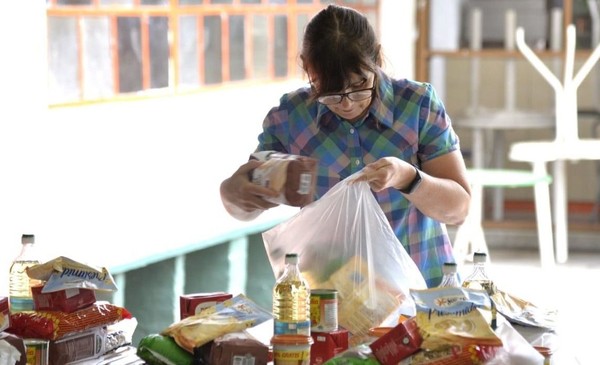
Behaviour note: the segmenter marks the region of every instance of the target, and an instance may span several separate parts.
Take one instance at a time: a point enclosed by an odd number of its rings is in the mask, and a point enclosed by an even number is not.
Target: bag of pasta
[[[311,289],[335,289],[338,293],[338,324],[350,332],[350,345],[366,342],[368,338],[368,329],[387,323],[397,323],[398,314],[415,314],[414,303],[408,294],[411,288],[427,288],[423,276],[396,236],[366,182],[351,183],[353,175],[333,187],[320,199],[306,206],[292,218],[263,233],[263,239],[268,257],[276,278],[283,272],[285,254],[291,251],[300,254],[300,268]]]

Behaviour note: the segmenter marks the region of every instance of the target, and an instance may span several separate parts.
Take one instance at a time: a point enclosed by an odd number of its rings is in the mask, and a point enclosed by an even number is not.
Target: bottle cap
[[[23,234],[21,240],[22,244],[31,244],[35,243],[35,236],[32,234]]]
[[[473,256],[473,261],[474,263],[478,263],[485,262],[487,259],[487,254],[484,252],[475,252]]]
[[[452,274],[457,272],[457,263],[447,262],[443,264],[442,270],[443,274]]]
[[[285,262],[288,264],[297,264],[298,262],[298,254],[296,253],[287,253],[285,257]]]

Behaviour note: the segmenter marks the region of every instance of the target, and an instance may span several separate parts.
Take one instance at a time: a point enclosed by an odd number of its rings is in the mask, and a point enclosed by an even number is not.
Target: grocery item
[[[447,262],[443,264],[442,269],[443,275],[442,280],[439,287],[461,287],[461,283],[457,271],[457,264],[455,263]]]
[[[374,355],[382,365],[396,365],[402,360],[419,351],[422,340],[416,320],[413,317],[399,324],[385,333],[369,345]]]
[[[233,298],[204,309],[199,313],[174,323],[161,332],[161,334],[171,336],[177,343],[181,347],[192,353],[197,348],[225,334],[242,331],[247,328],[253,327],[272,319],[272,314],[262,308],[241,293]]]
[[[97,358],[106,352],[105,346],[108,333],[106,327],[97,327],[84,331],[75,333],[64,337],[58,340],[50,341],[49,346],[49,358],[51,364],[66,364],[72,362]]]
[[[48,340],[55,340],[76,332],[83,331],[91,328],[113,324],[125,319],[133,318],[130,312],[126,309],[107,302],[98,301],[90,306],[71,313],[66,313],[58,311],[36,311],[20,312],[15,314],[11,314],[11,325],[6,331],[25,338],[34,338]]]
[[[44,365],[49,365],[49,341],[45,340],[26,338],[28,339],[24,339],[24,343],[26,350],[27,364]]]
[[[297,334],[310,335],[310,328],[311,324],[310,315],[310,289],[308,283],[305,279],[300,271],[298,253],[288,253],[285,257],[285,268],[283,273],[276,281],[273,291],[274,334]]]
[[[4,330],[9,327],[10,323],[9,301],[7,297],[0,297],[0,332]]]
[[[181,295],[180,298],[180,320],[199,313],[203,309],[232,298],[234,295],[223,292],[211,292],[209,293],[197,293]]]
[[[171,337],[158,334],[151,334],[141,339],[137,347],[137,355],[149,365],[192,365],[193,361],[193,355],[181,347]]]
[[[306,335],[284,334],[277,334],[272,337],[271,343],[273,347],[273,356],[275,365],[309,365],[311,357],[310,354],[313,341],[312,337]]]
[[[310,307],[311,331],[324,332],[338,331],[338,294],[337,290],[331,289],[312,289],[310,296]]]
[[[26,350],[23,338],[10,334],[6,332],[0,332],[0,364],[23,365],[27,365]]]
[[[319,365],[324,363],[335,356],[345,351],[349,348],[349,334],[348,330],[340,328],[340,329],[334,331],[322,332],[311,331],[311,336],[314,342],[311,348],[311,365]]]
[[[34,310],[39,311],[48,310],[61,311],[66,313],[70,313],[89,306],[96,302],[96,298],[94,290],[76,288],[59,290],[47,293],[42,293],[43,288],[43,284],[39,284],[31,287],[34,303]]]
[[[23,234],[21,240],[22,247],[20,253],[13,261],[10,267],[9,274],[9,289],[10,313],[17,313],[23,311],[30,311],[34,309],[32,293],[30,287],[41,283],[37,280],[31,280],[27,273],[27,268],[41,263],[40,262],[35,249],[35,236],[32,234]]]
[[[488,275],[486,268],[487,254],[483,252],[475,252],[473,255],[473,268],[471,273],[465,277],[462,286],[466,288],[484,290],[485,290],[491,298],[497,290],[494,283]],[[491,305],[491,310],[492,316],[490,324],[493,330],[496,328],[497,316],[497,311],[495,303],[492,300]]]
[[[267,364],[269,355],[269,347],[251,336],[245,332],[233,332],[214,339],[212,343],[207,364],[216,365],[229,365],[236,364],[243,365],[250,365]]]
[[[262,165],[251,171],[250,178],[253,183],[273,189],[281,193],[278,197],[271,199],[273,203],[285,204],[293,206],[305,206],[313,201],[316,183],[316,178],[317,160],[304,156],[286,154],[273,151],[263,151],[252,154],[250,158],[265,162]]]
[[[411,364],[422,364],[427,359],[446,359],[447,363],[466,364],[480,364],[493,358],[498,351],[502,349],[503,342],[490,326],[492,303],[488,294],[483,290],[454,287],[431,288],[433,289],[411,290],[411,295],[414,299],[417,310],[415,318],[422,340],[420,347],[422,351],[415,353],[411,358]]]
[[[112,292],[118,290],[112,276],[106,268],[102,267],[98,267],[77,261],[66,257],[61,256],[49,261],[29,267],[27,271],[30,278],[36,279],[44,281],[44,286],[41,292],[46,293],[62,290],[78,288]]]

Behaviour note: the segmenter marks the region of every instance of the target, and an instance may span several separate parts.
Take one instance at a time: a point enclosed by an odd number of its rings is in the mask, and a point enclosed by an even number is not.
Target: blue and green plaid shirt
[[[341,119],[324,105],[310,99],[310,88],[306,87],[283,95],[280,100],[280,105],[270,110],[263,123],[263,131],[259,136],[257,151],[274,150],[286,153],[313,157],[319,161],[316,194],[317,200],[338,182],[363,168],[367,164],[387,156],[394,156],[411,163],[418,164],[459,149],[459,139],[452,127],[450,119],[431,85],[408,80],[394,80],[380,72],[379,97],[374,100],[367,115],[362,121],[351,123]],[[445,225],[423,214],[396,189],[388,189],[374,194],[399,240],[420,269],[429,287],[437,286],[441,280],[443,263],[454,261],[449,237]]]

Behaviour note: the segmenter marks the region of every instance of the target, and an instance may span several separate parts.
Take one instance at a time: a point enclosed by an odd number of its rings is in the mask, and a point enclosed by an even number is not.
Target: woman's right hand
[[[251,160],[241,166],[228,178],[221,183],[220,190],[221,198],[224,206],[228,213],[238,220],[250,220],[255,218],[263,211],[279,205],[264,199],[269,197],[274,198],[280,194],[275,190],[252,183],[250,179],[251,171],[262,164],[263,162],[255,160]]]

